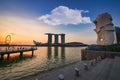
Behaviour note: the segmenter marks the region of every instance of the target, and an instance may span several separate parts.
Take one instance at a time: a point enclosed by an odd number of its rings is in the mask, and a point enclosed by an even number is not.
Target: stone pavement
[[[59,74],[63,74],[64,76],[64,80],[120,80],[120,59],[119,57],[115,57],[115,59],[107,58],[96,63],[97,64],[91,65],[91,61],[81,61],[74,64],[73,64],[66,66],[60,68],[54,69],[50,71],[45,72],[30,76],[25,77],[20,79],[21,80],[59,80],[58,78]],[[75,73],[75,69],[76,67],[79,71],[80,76],[77,76],[75,75],[76,71]],[[88,67],[88,70],[85,70],[84,67],[84,63],[86,63]]]

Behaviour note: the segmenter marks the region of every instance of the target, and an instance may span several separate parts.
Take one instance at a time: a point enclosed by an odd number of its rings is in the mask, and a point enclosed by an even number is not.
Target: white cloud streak
[[[87,13],[90,11],[86,10],[88,11],[83,10],[71,9],[65,6],[60,6],[56,7],[56,8],[52,10],[50,14],[46,14],[41,16],[40,15],[38,19],[42,22],[50,25],[61,25],[61,24],[65,25],[72,24],[76,25],[82,23],[91,23],[90,17],[82,16],[82,13]]]

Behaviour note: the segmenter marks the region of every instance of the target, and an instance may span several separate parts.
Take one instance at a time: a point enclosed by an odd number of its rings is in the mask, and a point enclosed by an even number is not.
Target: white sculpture
[[[112,19],[111,15],[107,13],[103,13],[99,15],[98,15],[95,21],[94,22],[95,26],[96,24],[96,29],[93,30],[97,33],[97,44],[100,45],[112,45],[114,42],[114,30],[113,26]]]

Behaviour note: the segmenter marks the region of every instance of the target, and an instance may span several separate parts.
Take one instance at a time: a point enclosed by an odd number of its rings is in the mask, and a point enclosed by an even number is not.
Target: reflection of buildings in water
[[[48,46],[47,49],[47,58],[50,59],[51,59],[51,57],[52,51],[50,46]]]
[[[61,62],[64,63],[65,63],[65,47],[61,47]]]
[[[60,50],[58,49],[61,49],[61,52],[60,57],[63,63],[65,60],[65,47],[58,48],[57,46],[55,47],[54,48],[54,52],[53,50],[54,54],[54,58],[57,62],[59,58],[58,57],[59,52],[60,54]],[[51,59],[52,55],[52,47],[49,46],[47,49],[47,58],[50,59]]]
[[[54,58],[57,59],[58,57],[58,47],[54,47]]]
[[[64,59],[65,59],[65,47],[61,47],[61,58]]]
[[[54,58],[58,58],[59,48],[58,47],[54,47]],[[60,55],[61,59],[63,59],[65,58],[65,47],[61,47],[61,57]]]
[[[54,56],[55,62],[58,62],[59,61],[58,54],[59,51],[57,46],[55,47],[54,48]]]

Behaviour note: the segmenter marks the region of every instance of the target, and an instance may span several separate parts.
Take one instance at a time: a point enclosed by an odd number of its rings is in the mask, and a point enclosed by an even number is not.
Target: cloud
[[[40,15],[38,19],[42,22],[50,25],[61,25],[61,24],[65,25],[72,24],[76,25],[82,23],[91,23],[90,17],[88,17],[82,16],[82,13],[87,13],[90,11],[86,10],[88,11],[83,10],[71,9],[65,6],[60,6],[56,7],[56,8],[52,10],[50,14],[46,14],[41,16]]]

